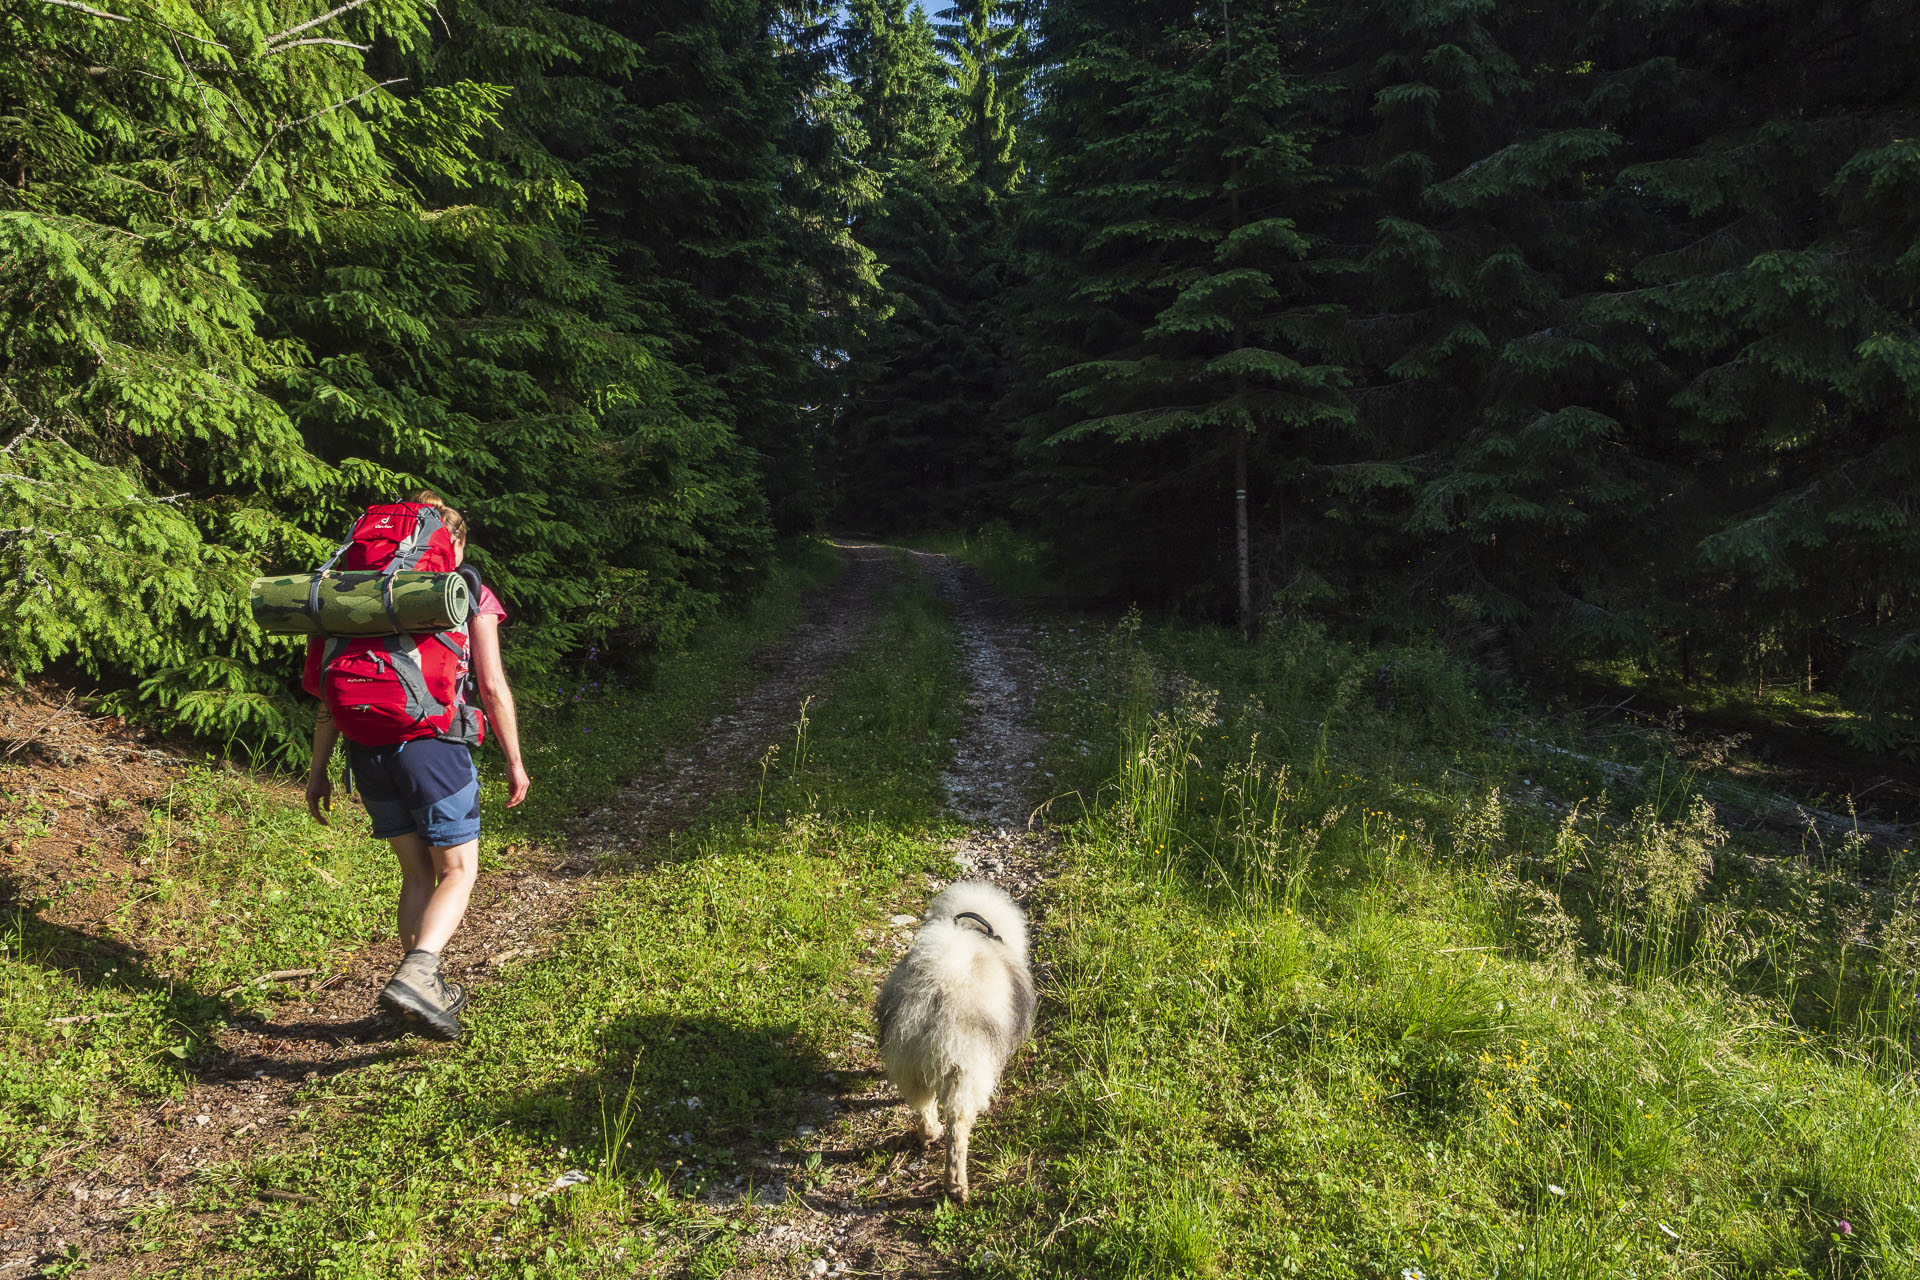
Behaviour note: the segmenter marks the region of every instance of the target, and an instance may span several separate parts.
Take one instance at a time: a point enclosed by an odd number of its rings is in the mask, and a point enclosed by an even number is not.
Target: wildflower
[[[1838,1232],[1842,1235],[1849,1235],[1853,1232],[1850,1222],[1846,1220],[1839,1220],[1837,1223]]]
[[[1674,1241],[1680,1241],[1680,1236],[1663,1222],[1656,1224],[1660,1231]]]
[[[1418,1268],[1405,1268],[1401,1273],[1401,1280],[1425,1280],[1424,1272]]]
[[[1556,1197],[1565,1197],[1566,1191],[1560,1186],[1553,1184],[1547,1184],[1547,1190]]]

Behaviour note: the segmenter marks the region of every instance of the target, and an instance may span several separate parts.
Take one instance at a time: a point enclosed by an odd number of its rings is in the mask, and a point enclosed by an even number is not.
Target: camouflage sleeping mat
[[[468,584],[459,573],[402,571],[392,574],[390,595],[386,572],[370,570],[255,578],[250,587],[250,602],[255,622],[266,632],[281,634],[321,634],[333,636],[367,636],[442,630],[465,625],[471,606]]]

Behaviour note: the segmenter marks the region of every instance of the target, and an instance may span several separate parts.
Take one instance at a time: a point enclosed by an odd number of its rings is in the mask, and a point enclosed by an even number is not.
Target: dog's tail
[[[1022,967],[1027,963],[1028,941],[1024,914],[1008,895],[996,886],[982,881],[957,881],[939,894],[929,906],[924,918],[925,923],[960,920],[976,928],[984,923],[986,933],[1005,946]]]

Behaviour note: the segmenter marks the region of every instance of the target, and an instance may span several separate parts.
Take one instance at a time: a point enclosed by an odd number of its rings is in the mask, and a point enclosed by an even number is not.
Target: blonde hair
[[[467,523],[463,515],[433,490],[423,490],[412,497],[413,502],[435,508],[453,540],[462,547],[467,544]]]

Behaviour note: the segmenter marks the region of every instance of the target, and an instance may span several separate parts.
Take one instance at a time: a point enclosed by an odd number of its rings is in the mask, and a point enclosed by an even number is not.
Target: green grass
[[[971,565],[1001,594],[1014,599],[1033,599],[1057,595],[1059,584],[1050,570],[1045,544],[998,521],[971,532],[932,532],[912,539],[914,547],[959,558]]]
[[[1085,677],[1058,690],[1047,711],[1058,771],[1079,781],[1089,814],[1069,831],[1073,871],[1057,885],[1040,939],[1047,973],[1040,1040],[983,1143],[1011,1172],[975,1209],[946,1215],[946,1237],[982,1276],[1911,1276],[1920,1274],[1920,1108],[1914,1073],[1915,880],[1863,882],[1797,852],[1740,846],[1689,812],[1685,774],[1603,798],[1597,785],[1573,817],[1539,784],[1550,759],[1490,735],[1515,709],[1484,707],[1465,679],[1437,654],[1354,650],[1297,627],[1250,644],[1211,629],[1143,628],[1131,620],[1105,640],[1072,633],[1054,659]]]
[[[75,866],[59,882],[0,916],[0,1176],[26,1176],[55,1152],[70,1154],[123,1116],[128,1103],[177,1094],[209,1035],[223,1024],[299,994],[285,987],[240,985],[261,974],[294,968],[338,969],[359,949],[389,940],[399,874],[385,843],[370,840],[365,812],[351,802],[338,805],[331,828],[311,823],[295,779],[210,765],[190,767],[148,818],[144,843],[129,858]],[[831,549],[812,543],[782,565],[739,615],[700,634],[684,652],[663,658],[645,680],[587,676],[556,705],[523,707],[524,750],[535,785],[526,804],[507,812],[496,752],[482,754],[485,866],[498,867],[504,844],[558,844],[566,818],[606,797],[664,747],[685,739],[751,678],[745,659],[797,619],[801,591],[829,580],[840,563]],[[63,902],[101,895],[117,905],[90,920],[64,924]]]
[[[702,1199],[714,1187],[737,1200],[767,1175],[761,1162],[795,1143],[795,1125],[814,1121],[823,1072],[869,1024],[870,983],[848,981],[869,942],[862,936],[943,864],[940,774],[959,723],[961,694],[950,619],[909,566],[866,649],[839,672],[769,762],[765,787],[726,797],[635,872],[607,880],[542,961],[512,969],[477,995],[464,1047],[412,1043],[386,1061],[315,1087],[308,1116],[317,1145],[216,1170],[195,1202],[146,1226],[147,1239],[193,1275],[327,1276],[720,1274],[745,1217]],[[313,1205],[258,1202],[262,1187],[316,1196]],[[542,1194],[569,1168],[588,1175],[581,1186]],[[212,1239],[195,1230],[227,1213],[232,1224]]]

